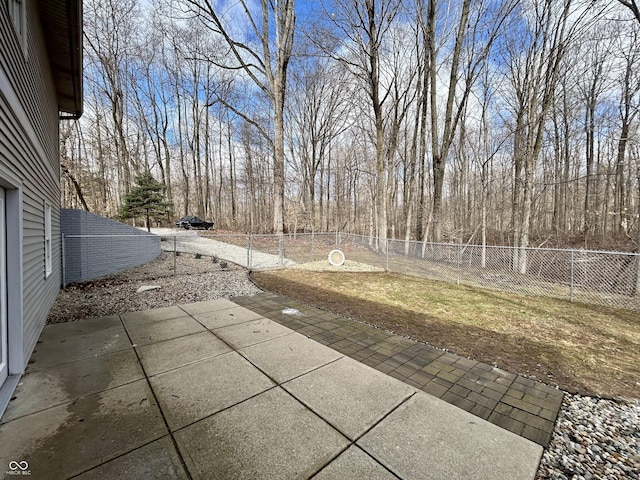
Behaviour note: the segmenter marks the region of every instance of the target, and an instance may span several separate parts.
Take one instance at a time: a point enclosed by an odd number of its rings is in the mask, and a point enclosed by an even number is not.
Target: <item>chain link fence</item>
[[[349,244],[358,244],[365,250],[378,253],[378,264],[385,262],[385,269],[391,272],[520,294],[551,297],[586,303],[620,307],[640,311],[640,255],[632,253],[534,248],[524,248],[419,242],[413,241],[387,240],[387,248],[375,248],[375,242],[368,237],[349,235],[342,242]],[[360,253],[360,258],[366,258],[366,254]]]
[[[395,240],[381,240],[369,236],[339,233],[283,234],[278,255],[291,262],[300,263],[326,261],[330,250],[340,248],[348,261],[361,263],[395,273],[507,292],[529,295],[551,297],[585,303],[612,306],[640,311],[640,255],[632,253],[597,251],[472,245]],[[277,236],[260,236],[273,238],[270,245],[275,245]],[[259,246],[254,241],[251,246],[257,250]]]
[[[640,311],[640,255],[631,253],[533,248],[519,249],[512,247],[418,242],[387,239],[382,240],[369,236],[340,233],[302,233],[278,235],[223,234],[204,232],[160,235],[160,248],[173,257],[173,273],[188,274],[193,265],[185,259],[203,259],[202,265],[212,263],[214,269],[227,262],[253,270],[291,267],[305,263],[313,267],[316,262],[319,269],[328,264],[328,255],[334,249],[341,249],[348,264],[362,264],[373,269],[501,291],[536,296],[545,296],[585,303],[620,307]],[[82,241],[100,244],[102,263],[110,251],[120,259],[124,250],[108,246],[117,236],[110,236],[108,240],[88,236]],[[130,255],[139,255],[140,251],[130,242],[145,242],[148,238],[122,237]]]

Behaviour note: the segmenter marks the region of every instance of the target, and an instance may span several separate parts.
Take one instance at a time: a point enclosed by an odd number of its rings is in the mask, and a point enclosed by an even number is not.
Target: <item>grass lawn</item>
[[[534,375],[546,383],[559,385],[566,390],[589,394],[640,398],[640,313],[627,310],[582,304],[546,298],[510,294],[388,273],[342,273],[281,270],[268,272],[253,272],[252,277],[263,289],[292,297],[312,305],[380,327],[474,359],[497,365],[512,372]]]

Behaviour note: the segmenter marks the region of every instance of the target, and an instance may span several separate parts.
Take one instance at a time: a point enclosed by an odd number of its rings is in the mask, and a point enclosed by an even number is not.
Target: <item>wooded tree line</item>
[[[168,203],[166,222],[190,213],[217,222],[215,227],[250,232],[341,230],[386,238],[506,244],[524,247],[556,237],[621,238],[636,246],[640,238],[640,152],[638,111],[640,104],[640,21],[633,18],[635,2],[584,0],[353,0],[307,2],[288,0],[224,3],[194,0],[85,0],[85,113],[80,121],[62,125],[63,204],[114,218],[137,177],[149,170],[166,189]],[[513,268],[526,269],[526,255],[516,255]]]

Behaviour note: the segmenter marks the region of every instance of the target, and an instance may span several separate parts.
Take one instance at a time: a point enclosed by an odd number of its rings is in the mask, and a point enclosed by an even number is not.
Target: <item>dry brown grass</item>
[[[457,353],[499,366],[512,372],[528,374],[568,390],[600,395],[640,398],[640,314],[627,310],[582,304],[553,299],[504,293],[388,273],[340,273],[285,270],[272,272],[255,272],[252,277],[262,288],[289,296],[319,307],[369,323]]]

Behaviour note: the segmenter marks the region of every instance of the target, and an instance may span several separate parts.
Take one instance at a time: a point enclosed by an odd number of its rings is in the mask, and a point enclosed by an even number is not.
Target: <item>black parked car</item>
[[[178,228],[191,229],[200,229],[209,230],[214,227],[214,223],[205,221],[201,219],[196,216],[185,216],[175,223]]]

